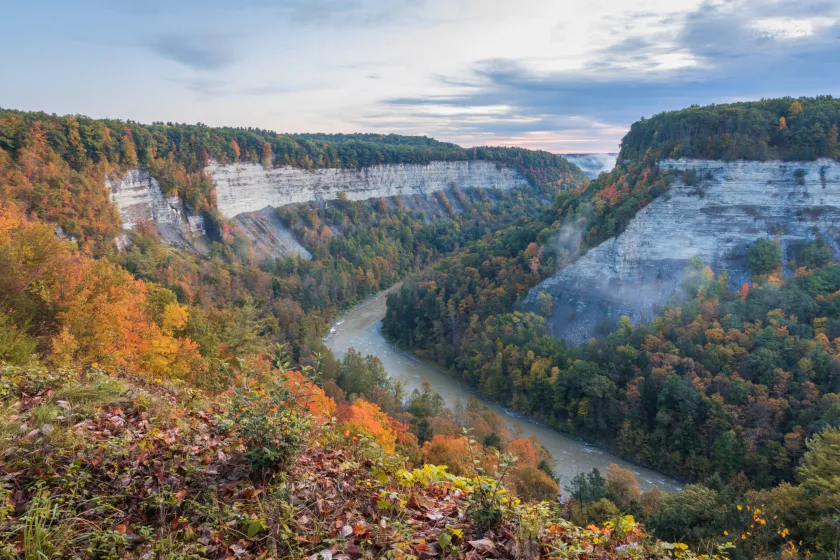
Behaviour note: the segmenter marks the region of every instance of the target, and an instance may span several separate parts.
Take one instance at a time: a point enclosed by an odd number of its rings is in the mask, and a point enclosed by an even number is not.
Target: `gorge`
[[[840,226],[840,165],[834,160],[767,162],[682,159],[659,161],[660,169],[674,172],[670,190],[639,211],[620,234],[602,243],[534,288],[526,300],[533,305],[539,292],[549,293],[556,300],[550,320],[553,334],[576,345],[612,329],[620,316],[627,315],[634,323],[653,319],[672,298],[680,295],[686,266],[691,257],[698,257],[717,274],[727,272],[731,288],[738,288],[751,277],[745,265],[747,249],[760,238],[773,237],[781,243],[784,263],[792,259],[792,250],[819,236],[827,240],[837,259],[840,250],[834,240]]]

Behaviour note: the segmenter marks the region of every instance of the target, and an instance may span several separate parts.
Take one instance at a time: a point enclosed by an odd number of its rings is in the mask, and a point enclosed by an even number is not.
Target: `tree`
[[[606,493],[607,497],[621,508],[626,511],[633,502],[639,501],[641,494],[638,487],[636,478],[631,471],[622,468],[615,464],[610,464],[605,478],[606,482]]]
[[[830,262],[833,256],[831,249],[821,235],[806,245],[801,254],[801,261],[804,266],[811,268],[819,268],[824,266]]]
[[[776,270],[781,266],[782,260],[782,254],[780,244],[777,242],[766,238],[762,238],[755,242],[750,248],[748,252],[747,264],[748,268],[752,274],[758,276],[770,273]]]
[[[840,557],[840,428],[830,427],[814,435],[807,443],[807,450],[797,471],[802,485],[812,498],[819,502],[824,513],[823,518],[825,525],[834,527],[834,559]]]
[[[540,292],[537,297],[537,303],[540,315],[547,318],[551,316],[553,309],[554,302],[554,298],[549,294],[545,292]]]
[[[690,537],[697,541],[711,534],[721,534],[727,527],[719,525],[721,510],[718,493],[714,490],[701,485],[693,484],[685,487],[682,491],[662,496],[659,503],[659,509],[650,518],[649,525],[655,532],[661,538],[671,541],[680,540]]]
[[[591,472],[587,473],[580,473],[575,476],[565,488],[570,495],[582,504],[592,503],[602,499],[604,496],[606,488],[606,482],[600,472],[597,468],[593,468]]]

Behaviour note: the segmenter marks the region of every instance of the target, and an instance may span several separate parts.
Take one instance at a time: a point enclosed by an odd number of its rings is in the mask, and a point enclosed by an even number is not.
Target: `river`
[[[433,390],[442,395],[447,405],[453,408],[458,401],[465,403],[475,396],[468,388],[432,367],[418,360],[389,343],[380,332],[381,322],[386,313],[386,291],[376,298],[353,309],[336,322],[325,342],[338,359],[351,347],[365,355],[370,354],[378,357],[390,377],[401,380],[408,392],[428,381]],[[680,489],[682,485],[676,480],[646,468],[627,462],[600,448],[580,442],[553,430],[517,417],[497,405],[483,399],[479,399],[498,415],[504,418],[513,433],[518,433],[525,437],[537,436],[542,443],[552,454],[556,462],[555,470],[561,475],[561,487],[578,473],[597,468],[604,473],[612,462],[633,472],[642,491],[656,487],[668,492]]]

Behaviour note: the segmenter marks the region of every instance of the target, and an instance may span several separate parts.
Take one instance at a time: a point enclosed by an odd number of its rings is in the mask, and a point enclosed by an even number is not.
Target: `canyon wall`
[[[678,174],[669,191],[638,212],[623,232],[589,251],[532,290],[525,302],[532,307],[537,293],[546,292],[554,296],[554,311],[549,320],[554,335],[579,344],[599,334],[622,315],[627,315],[635,322],[652,319],[673,296],[678,295],[689,259],[697,255],[717,273],[726,270],[734,287],[750,279],[744,263],[749,245],[763,237],[776,237],[781,243],[787,262],[792,245],[803,244],[820,233],[824,235],[838,258],[840,253],[834,237],[840,229],[840,164],[832,160],[809,162],[729,162],[698,160],[667,160],[659,164],[664,169],[696,171],[696,179],[686,184]]]
[[[291,167],[266,168],[258,164],[241,163],[230,165],[211,164],[207,169],[216,186],[217,207],[224,216],[230,218],[243,213],[300,202],[336,199],[342,191],[350,201],[403,195],[426,194],[446,189],[452,186],[508,189],[528,185],[526,178],[515,169],[484,161],[460,161],[456,162],[434,162],[427,164],[394,164],[373,166],[360,169],[344,169],[334,168],[307,170]]]
[[[484,161],[460,161],[423,164],[395,164],[374,166],[360,169],[318,169],[310,171],[292,167],[266,168],[258,164],[236,164],[224,165],[213,162],[205,169],[215,183],[217,206],[221,214],[232,221],[254,244],[258,252],[279,256],[297,255],[308,260],[311,256],[279,219],[273,209],[288,204],[335,199],[343,192],[349,200],[424,195],[456,187],[498,188],[504,190],[529,185],[527,180],[518,170]],[[163,239],[176,246],[200,248],[204,232],[203,220],[177,197],[166,197],[159,184],[145,168],[135,168],[120,178],[114,177],[107,179],[113,202],[119,207],[124,230],[132,230],[139,222],[150,221],[157,227]],[[127,245],[127,235],[117,240],[121,248]]]
[[[132,230],[139,222],[151,222],[157,227],[162,238],[173,245],[181,247],[190,245],[189,239],[196,234],[204,234],[203,219],[188,209],[180,198],[176,196],[169,197],[165,195],[160,185],[145,168],[130,169],[123,177],[107,177],[106,182],[111,194],[112,202],[118,207],[122,220],[124,230]],[[124,235],[117,240],[120,247],[124,247],[127,241]]]

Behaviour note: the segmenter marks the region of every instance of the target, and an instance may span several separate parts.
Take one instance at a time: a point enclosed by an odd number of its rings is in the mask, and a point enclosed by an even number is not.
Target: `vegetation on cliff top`
[[[838,142],[838,128],[840,124],[840,100],[828,95],[814,98],[785,98],[704,106],[694,106],[678,111],[663,112],[649,119],[643,119],[633,124],[622,142],[619,160],[637,161],[647,156],[654,160],[684,157],[688,158],[732,160],[740,159],[765,161],[773,159],[810,161],[819,158],[840,159],[840,146]]]
[[[62,116],[0,109],[0,185],[14,191],[26,210],[60,226],[69,234],[78,237],[91,237],[101,244],[107,244],[119,230],[118,218],[103,187],[106,175],[121,172],[138,165],[146,166],[168,195],[178,195],[197,212],[214,212],[215,196],[212,180],[203,170],[209,161],[259,163],[267,167],[289,165],[306,169],[330,167],[357,168],[390,163],[428,163],[434,161],[490,161],[518,169],[540,190],[552,194],[567,183],[582,184],[586,180],[579,169],[561,157],[550,153],[513,148],[486,147],[469,149],[423,137],[366,134],[352,135],[285,135],[258,129],[214,128],[203,125],[162,123],[143,125],[131,121],[95,120],[79,115]]]

